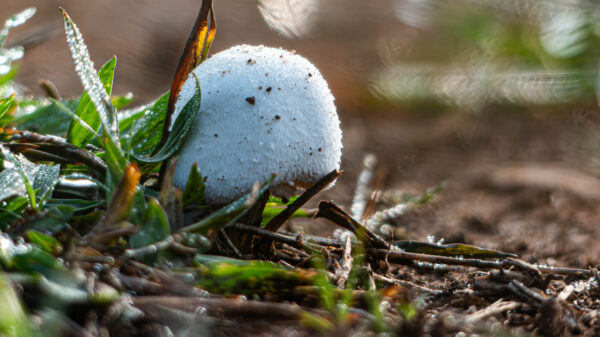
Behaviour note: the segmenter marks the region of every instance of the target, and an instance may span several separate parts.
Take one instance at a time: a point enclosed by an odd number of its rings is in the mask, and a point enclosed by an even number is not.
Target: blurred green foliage
[[[506,107],[552,106],[586,104],[594,100],[600,52],[600,29],[597,18],[598,4],[585,1],[480,1],[462,0],[450,2],[435,0],[399,0],[395,2],[397,19],[407,26],[403,36],[390,36],[382,53],[391,62],[373,77],[371,90],[379,97],[401,105],[426,104],[433,106],[457,106],[477,111],[491,105],[502,105]]]

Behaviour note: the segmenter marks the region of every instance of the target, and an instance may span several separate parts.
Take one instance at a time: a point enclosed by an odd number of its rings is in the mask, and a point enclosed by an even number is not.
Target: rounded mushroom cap
[[[278,174],[272,185],[275,193],[314,183],[332,170],[339,169],[342,149],[340,124],[333,98],[326,82],[316,67],[304,58],[286,50],[261,46],[240,45],[216,54],[198,66],[194,71],[201,84],[201,109],[180,151],[174,178],[175,185],[184,188],[191,168],[196,161],[206,181],[205,201],[210,204],[223,204],[234,200],[249,192],[256,181],[264,182],[274,173]],[[191,75],[182,88],[172,119],[174,121],[185,105],[193,96],[196,83]]]

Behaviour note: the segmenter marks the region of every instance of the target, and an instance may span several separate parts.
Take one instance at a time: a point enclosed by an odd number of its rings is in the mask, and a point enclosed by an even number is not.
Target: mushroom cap
[[[180,150],[174,177],[174,185],[184,188],[192,166],[196,162],[205,179],[205,201],[209,204],[223,204],[234,200],[249,192],[256,181],[264,182],[274,173],[278,174],[272,185],[275,193],[292,190],[299,186],[311,184],[340,166],[342,145],[340,124],[333,97],[326,82],[316,67],[303,57],[282,49],[261,46],[239,45],[216,54],[201,64],[193,71],[200,81],[202,94],[200,110]],[[194,77],[189,76],[180,92],[172,120],[174,121],[185,105],[193,96],[196,84]]]

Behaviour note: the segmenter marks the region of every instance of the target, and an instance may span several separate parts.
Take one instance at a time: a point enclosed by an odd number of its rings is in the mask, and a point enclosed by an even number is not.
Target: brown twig
[[[516,296],[533,306],[538,307],[547,299],[542,295],[530,289],[517,280],[513,280],[505,287],[510,291]]]
[[[305,311],[297,305],[272,302],[261,302],[257,301],[217,298],[201,298],[179,297],[161,297],[141,296],[133,299],[134,305],[146,313],[152,306],[162,306],[181,310],[189,312],[195,312],[199,306],[206,308],[209,316],[223,316],[231,318],[238,318],[249,319],[254,318],[270,320],[298,320],[302,318]]]
[[[340,263],[340,267],[339,272],[336,272],[336,278],[337,286],[341,288],[345,287],[346,282],[348,278],[353,266],[352,248],[351,241],[349,233],[345,238],[345,242],[344,244],[342,257]]]
[[[38,146],[38,150],[57,156],[71,160],[76,163],[82,163],[88,166],[92,169],[102,174],[106,173],[107,166],[101,159],[92,153],[66,142],[63,138],[49,135],[41,135],[27,131],[22,131],[12,137],[12,141],[25,142],[32,143]]]
[[[501,299],[484,308],[466,316],[466,321],[469,323],[474,323],[485,319],[492,316],[503,313],[510,310],[514,310],[519,308],[523,306],[523,304],[519,302],[511,301],[504,301]]]
[[[485,269],[507,269],[511,268],[523,271],[529,274],[535,274],[536,272],[551,273],[569,275],[574,275],[591,276],[590,270],[570,268],[550,267],[543,267],[532,265],[516,259],[506,259],[498,261],[493,261],[477,259],[468,259],[442,256],[386,250],[384,249],[368,249],[368,253],[373,254],[379,257],[388,257],[390,262],[403,263],[407,261],[422,261],[432,263],[440,264],[468,266]]]
[[[274,217],[269,222],[265,227],[265,229],[270,231],[275,232],[298,210],[318,193],[338,178],[344,171],[340,171],[334,170],[322,178],[315,184],[309,188],[296,200],[285,209]]]
[[[416,284],[405,280],[394,279],[386,277],[382,275],[374,273],[375,280],[386,283],[401,286],[407,288],[416,290],[424,293],[428,293],[434,295],[438,295],[443,293],[443,291]]]
[[[387,248],[391,247],[388,243],[371,231],[355,220],[338,206],[329,201],[320,201],[318,210],[319,209],[315,217],[322,217],[327,219],[341,227],[351,231],[360,239],[364,241],[366,246],[380,248]]]
[[[240,223],[236,223],[231,226],[237,230],[242,231],[266,238],[275,241],[287,244],[294,247],[303,249],[309,252],[319,251],[321,247],[302,241],[299,236],[294,237],[286,235],[279,233],[269,231],[265,229],[245,225]]]

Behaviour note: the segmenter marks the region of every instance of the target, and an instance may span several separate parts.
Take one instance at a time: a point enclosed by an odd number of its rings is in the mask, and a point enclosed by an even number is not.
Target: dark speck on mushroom
[[[218,134],[214,134],[214,137],[217,138],[218,138]]]
[[[260,86],[259,85],[258,90],[262,90],[263,88],[264,87]]]
[[[246,63],[248,65],[252,65],[256,64],[256,61],[252,59],[248,59]]]
[[[308,77],[312,77],[312,73],[308,73]]]
[[[272,91],[272,87],[268,87],[266,90],[267,93],[270,93]]]
[[[320,146],[318,149],[319,152],[322,152],[322,148]]]
[[[249,104],[254,105],[255,105],[256,99],[255,101],[255,97],[251,96],[253,97],[248,97],[245,99]]]
[[[279,115],[275,115],[275,119],[280,120],[281,118],[281,116]]]

